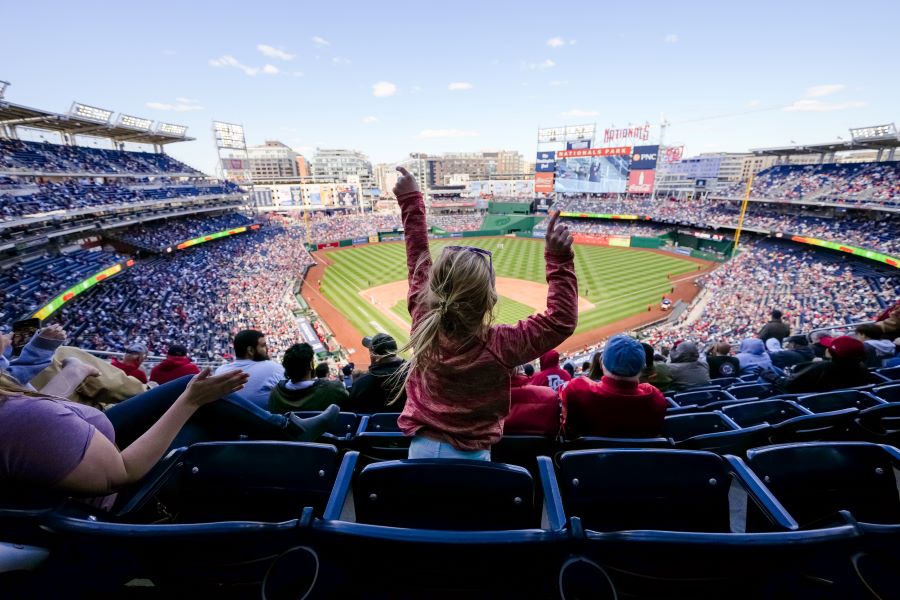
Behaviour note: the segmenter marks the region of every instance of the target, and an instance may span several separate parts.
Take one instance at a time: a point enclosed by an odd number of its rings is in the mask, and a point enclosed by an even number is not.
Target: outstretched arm
[[[418,319],[419,295],[426,285],[431,264],[431,259],[429,251],[424,201],[414,177],[403,167],[398,166],[397,170],[401,173],[393,190],[400,206],[406,247],[409,289],[408,294],[408,310],[412,318],[414,327]]]
[[[573,238],[566,226],[558,226],[559,211],[551,216],[547,229],[545,255],[548,289],[547,308],[545,312],[528,318],[513,326],[498,326],[492,345],[494,352],[510,367],[535,359],[552,349],[572,335],[577,324],[577,280],[574,268],[574,256],[572,250]]]

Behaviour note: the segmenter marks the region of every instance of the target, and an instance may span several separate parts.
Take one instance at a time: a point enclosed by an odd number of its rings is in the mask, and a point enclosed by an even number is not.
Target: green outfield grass
[[[498,322],[505,323],[514,323],[531,315],[535,312],[532,307],[503,296],[499,296],[496,308],[496,318]],[[392,308],[393,312],[400,316],[405,321],[411,324],[411,318],[408,311],[405,299],[396,303]]]
[[[646,310],[649,304],[656,304],[671,287],[666,274],[675,276],[698,270],[695,263],[672,256],[627,248],[578,245],[575,249],[575,261],[579,284],[579,294],[594,304],[594,308],[579,315],[578,332],[591,330]],[[321,288],[324,296],[347,317],[363,336],[380,329],[392,335],[402,344],[408,339],[408,332],[358,295],[361,290],[406,278],[405,249],[403,243],[383,243],[343,249],[328,253],[332,265],[326,269]],[[544,283],[543,240],[516,238],[468,238],[465,243],[490,250],[494,253],[493,262],[498,275]],[[503,297],[498,313],[498,322],[512,323],[532,312],[529,307]],[[459,244],[462,240],[435,240],[430,243],[434,255],[446,244]],[[396,313],[409,320],[404,305]]]

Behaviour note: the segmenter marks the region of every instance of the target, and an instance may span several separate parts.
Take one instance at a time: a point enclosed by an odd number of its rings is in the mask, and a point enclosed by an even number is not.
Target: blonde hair
[[[23,386],[10,376],[4,373],[0,373],[0,402],[11,396],[47,397],[47,395],[36,392]]]
[[[429,269],[427,285],[419,292],[419,310],[423,313],[412,331],[408,342],[399,352],[411,352],[410,360],[394,374],[402,384],[397,386],[397,394],[390,404],[394,403],[402,394],[412,372],[430,369],[441,362],[440,345],[442,335],[455,342],[461,350],[476,341],[485,341],[494,317],[494,309],[498,300],[494,275],[490,261],[485,255],[473,251],[444,249]],[[418,272],[427,256],[423,258],[414,272]]]

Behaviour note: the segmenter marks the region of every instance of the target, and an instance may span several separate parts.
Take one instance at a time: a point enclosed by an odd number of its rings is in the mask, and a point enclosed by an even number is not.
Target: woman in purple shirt
[[[302,420],[292,415],[273,415],[234,396],[246,383],[248,375],[239,370],[212,376],[209,368],[194,377],[184,377],[151,390],[112,407],[105,412],[56,397],[26,389],[5,375],[0,375],[0,485],[15,483],[53,488],[73,495],[100,497],[100,505],[106,508],[112,505],[114,491],[141,480],[170,447],[218,439],[234,439],[239,432],[261,439],[291,439],[299,441],[316,439],[337,416],[339,409],[333,405],[319,416]]]

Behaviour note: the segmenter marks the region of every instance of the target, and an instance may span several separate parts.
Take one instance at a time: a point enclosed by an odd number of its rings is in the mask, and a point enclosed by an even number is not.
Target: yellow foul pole
[[[734,244],[732,253],[732,257],[736,256],[746,211],[750,195],[754,177],[754,174],[751,172],[745,192],[744,198],[742,202],[738,225],[735,234]]]

